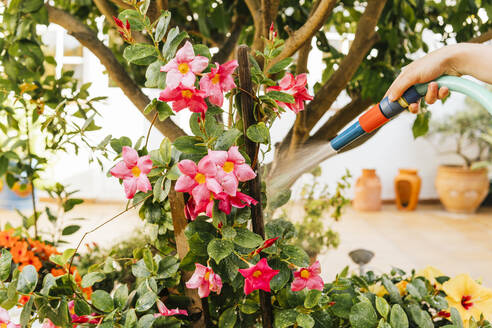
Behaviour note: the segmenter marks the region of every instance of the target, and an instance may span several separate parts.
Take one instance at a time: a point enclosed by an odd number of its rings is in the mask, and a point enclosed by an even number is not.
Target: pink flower
[[[146,192],[152,190],[152,187],[148,178],[147,175],[152,168],[152,160],[150,159],[150,155],[139,157],[137,151],[125,145],[122,150],[122,154],[123,160],[118,163],[111,169],[110,173],[115,177],[123,180],[123,183],[127,199],[132,199],[136,193],[137,189],[142,192]]]
[[[221,107],[223,104],[223,93],[228,91],[236,87],[236,86],[232,77],[232,74],[238,65],[237,60],[232,60],[221,65],[217,63],[215,68],[211,68],[211,72],[202,77],[200,81],[200,88],[206,92],[210,102],[215,105]]]
[[[186,287],[190,289],[198,288],[198,293],[201,298],[208,297],[211,291],[215,292],[218,294],[220,294],[222,286],[222,281],[220,276],[213,271],[210,267],[206,267],[198,263],[195,263],[196,269],[189,281],[186,282]]]
[[[207,110],[207,105],[204,99],[206,96],[205,92],[197,89],[193,86],[185,86],[181,84],[174,88],[168,87],[160,93],[159,100],[166,102],[171,101],[173,102],[172,107],[173,111],[178,112],[187,107],[190,111],[198,113],[202,113],[202,117],[204,116]]]
[[[259,202],[253,198],[241,192],[237,191],[235,196],[231,196],[224,193],[216,196],[219,201],[218,209],[229,215],[231,211],[231,207],[242,208],[246,206],[250,206],[251,204],[255,205]]]
[[[0,327],[11,328],[20,328],[21,326],[20,324],[16,324],[12,322],[9,314],[7,310],[3,308],[0,307]]]
[[[227,151],[213,151],[209,150],[209,155],[211,158],[219,168],[218,173],[218,178],[224,190],[224,192],[231,196],[235,196],[238,188],[239,181],[244,182],[252,179],[256,177],[255,173],[249,165],[245,163],[245,159],[240,153],[237,146],[233,146]]]
[[[94,317],[98,315],[95,313],[90,314],[92,315],[84,315],[80,316],[76,314],[75,315],[74,305],[74,301],[70,301],[68,304],[71,317],[72,323],[85,323],[98,324],[101,319],[96,318]]]
[[[184,46],[177,51],[176,57],[166,64],[165,66],[161,67],[161,71],[167,72],[166,81],[167,88],[174,89],[181,83],[185,86],[189,87],[193,87],[196,79],[195,74],[201,73],[208,65],[208,58],[201,56],[195,56],[193,48],[190,42],[187,41]]]
[[[322,279],[319,275],[321,272],[320,265],[319,261],[317,261],[307,268],[302,268],[298,271],[294,273],[294,280],[291,286],[292,291],[299,291],[305,288],[311,289],[309,290],[316,289],[322,291],[324,287],[324,283]]]
[[[211,192],[217,194],[222,192],[223,188],[215,178],[217,172],[217,168],[215,164],[208,155],[199,160],[198,165],[190,160],[183,160],[178,163],[178,168],[184,174],[178,178],[174,189],[179,192],[186,192],[191,194],[196,204],[199,205],[205,202],[209,202],[211,199]]]
[[[245,279],[244,288],[244,293],[247,295],[256,290],[260,289],[270,293],[270,282],[272,278],[280,272],[279,270],[273,270],[268,264],[266,258],[262,258],[257,264],[247,269],[240,269],[238,270]]]
[[[159,313],[154,314],[155,319],[156,318],[162,316],[184,315],[188,316],[188,312],[186,310],[178,309],[179,308],[169,310],[162,301],[158,300],[157,301],[157,305],[159,312]]]
[[[304,100],[312,100],[313,96],[309,95],[306,86],[307,82],[307,78],[306,74],[301,74],[294,78],[294,77],[291,73],[287,73],[279,82],[278,86],[269,87],[266,91],[279,91],[290,94],[294,97],[294,103],[286,103],[278,101],[277,102],[281,107],[285,108],[289,108],[297,114],[304,109]]]

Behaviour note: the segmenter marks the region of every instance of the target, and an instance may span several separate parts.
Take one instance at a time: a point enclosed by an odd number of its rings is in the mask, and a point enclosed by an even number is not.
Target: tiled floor
[[[485,284],[492,287],[492,208],[483,208],[475,215],[460,215],[447,213],[439,205],[430,205],[420,206],[416,212],[405,213],[396,211],[395,207],[388,205],[381,212],[371,213],[361,213],[349,208],[340,222],[331,224],[340,233],[341,243],[338,249],[319,256],[323,269],[323,276],[330,279],[345,266],[351,264],[348,252],[357,248],[363,248],[373,251],[376,255],[369,265],[371,269],[382,272],[390,269],[392,265],[405,269],[421,268],[431,264],[441,269],[444,273],[452,275],[464,272],[470,273],[474,278],[482,278]],[[105,247],[127,236],[143,225],[135,210],[131,210],[115,220],[87,236],[86,242],[96,241]],[[76,208],[71,214],[75,217],[89,217],[80,231],[68,240],[74,245],[79,240],[83,233],[93,228],[120,211],[124,209],[125,204],[99,204],[95,203]],[[21,222],[16,212],[0,211],[0,222],[2,226],[8,221],[17,224]],[[41,221],[41,229],[47,229],[46,222]],[[292,208],[293,213],[299,213],[300,208]]]

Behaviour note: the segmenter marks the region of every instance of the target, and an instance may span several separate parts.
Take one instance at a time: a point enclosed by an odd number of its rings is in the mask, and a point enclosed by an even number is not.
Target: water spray
[[[304,148],[296,156],[299,162],[294,169],[285,163],[285,169],[280,162],[276,172],[279,172],[272,179],[269,193],[274,195],[279,191],[290,185],[299,174],[315,167],[320,160],[325,160],[335,155],[342,149],[357,139],[365,135],[374,131],[389,121],[408,108],[409,104],[418,102],[427,93],[428,83],[414,85],[407,90],[400,98],[393,102],[386,97],[379,103],[375,105],[359,117],[358,121],[354,123],[343,131],[329,142],[312,145]],[[435,80],[440,87],[446,87],[451,91],[455,91],[464,94],[477,101],[492,115],[492,93],[483,86],[467,79],[451,76],[442,76]]]

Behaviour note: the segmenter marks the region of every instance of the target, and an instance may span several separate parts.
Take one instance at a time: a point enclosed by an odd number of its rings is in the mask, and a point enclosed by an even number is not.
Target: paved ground
[[[439,268],[445,273],[452,275],[464,272],[470,273],[474,278],[482,278],[485,284],[492,287],[492,208],[484,208],[474,215],[461,215],[446,213],[440,206],[434,205],[420,206],[416,212],[405,213],[396,211],[394,206],[386,205],[381,212],[371,213],[361,213],[349,208],[340,222],[333,224],[333,228],[341,233],[341,243],[338,249],[327,252],[319,257],[323,268],[323,276],[330,279],[345,266],[351,264],[348,252],[357,248],[364,248],[372,251],[376,254],[369,267],[376,271],[387,271],[394,265],[403,269],[421,268],[431,264]],[[135,210],[131,210],[87,237],[87,242],[96,241],[105,247],[114,243],[134,232],[142,223]],[[69,239],[74,245],[84,233],[125,208],[123,204],[99,204],[95,203],[76,208],[70,213],[75,217],[89,217],[80,231]],[[21,224],[16,212],[0,211],[0,223],[2,227],[8,220],[12,223]],[[299,213],[300,208],[294,208],[292,214]],[[46,222],[42,222],[41,226],[47,228]]]

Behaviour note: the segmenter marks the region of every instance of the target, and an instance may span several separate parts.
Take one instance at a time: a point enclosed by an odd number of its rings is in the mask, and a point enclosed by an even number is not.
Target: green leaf
[[[134,44],[126,47],[123,53],[123,57],[130,63],[138,65],[148,65],[153,62],[154,62],[157,56],[156,50],[153,46],[146,44]]]
[[[165,199],[167,195],[164,196],[165,197],[160,197],[163,196],[163,187],[165,177],[161,175],[155,183],[153,189],[153,202],[161,202]]]
[[[90,272],[83,276],[81,284],[83,288],[92,287],[95,283],[103,281],[105,278],[105,274],[101,272]]]
[[[156,60],[148,66],[145,75],[146,78],[145,87],[150,88],[155,88],[159,87],[159,80],[166,76],[166,72],[161,72],[160,69],[164,64],[160,60]],[[156,104],[157,99],[155,97],[147,106],[144,110],[144,114],[149,114]]]
[[[307,328],[311,328],[314,327],[315,323],[314,319],[308,314],[302,313],[301,313],[297,316],[296,321],[299,327]]]
[[[159,151],[162,160],[166,165],[170,163],[171,159],[172,151],[172,144],[170,140],[166,137],[164,137],[160,145]]]
[[[78,231],[81,227],[82,226],[76,225],[71,225],[67,226],[63,229],[62,234],[64,236],[71,235]]]
[[[122,137],[118,139],[115,139],[117,138],[111,140],[110,143],[111,146],[116,153],[120,154],[122,151],[122,147],[126,146],[131,147],[132,143],[130,139],[127,137]]]
[[[321,297],[322,293],[320,290],[313,289],[308,292],[306,297],[304,301],[304,307],[308,308],[312,308],[318,305],[319,301]]]
[[[142,278],[149,277],[151,273],[150,273],[145,264],[143,260],[139,260],[136,264],[132,265],[132,273],[135,277],[140,278]]]
[[[233,240],[235,244],[245,248],[255,248],[263,243],[263,241],[262,237],[246,228],[236,228],[236,235]]]
[[[381,318],[378,324],[377,328],[392,328],[390,324],[385,321],[385,319]]]
[[[156,110],[158,114],[159,120],[159,121],[163,121],[174,114],[174,113],[171,108],[166,102],[158,101],[156,105]]]
[[[153,258],[152,253],[149,248],[144,248],[142,252],[144,262],[147,268],[150,272],[154,272],[156,269],[156,264]]]
[[[137,317],[134,309],[131,309],[127,312],[124,327],[125,328],[134,328],[136,325],[137,321]]]
[[[293,59],[292,57],[288,57],[278,62],[271,67],[268,72],[270,74],[274,74],[282,71],[285,69],[292,63]]]
[[[399,305],[402,301],[401,296],[398,289],[393,283],[391,280],[389,280],[386,276],[382,276],[382,283],[385,288],[388,292],[390,299],[391,303],[399,303]]]
[[[300,267],[307,267],[309,264],[309,257],[305,251],[299,247],[291,245],[285,245],[282,249],[282,255],[286,256],[289,261],[296,265]]]
[[[203,56],[209,59],[209,60],[211,59],[211,55],[209,49],[206,45],[200,44],[193,44],[193,48],[195,55],[198,55]]]
[[[236,230],[232,227],[228,227],[230,226],[222,228],[222,231],[221,231],[223,238],[228,239],[233,239],[237,234]]]
[[[128,286],[125,283],[117,288],[114,294],[114,298],[115,304],[119,309],[123,309],[125,307],[128,300],[129,294]]]
[[[208,244],[207,249],[207,253],[208,253],[210,257],[214,259],[216,263],[220,263],[220,261],[232,253],[234,249],[233,243],[231,241],[219,239],[215,238],[217,239],[214,239]]]
[[[377,315],[375,311],[370,302],[362,302],[355,304],[352,308],[350,312],[349,318],[352,328],[376,328],[378,324]]]
[[[392,327],[393,328],[408,328],[409,324],[407,316],[405,312],[402,307],[398,304],[394,304],[391,309],[390,318],[390,323]]]
[[[434,325],[431,318],[429,313],[421,309],[418,305],[414,304],[410,304],[408,307],[410,315],[410,316],[415,323],[416,323],[419,328],[432,328],[435,326]]]
[[[200,138],[192,136],[184,136],[177,138],[174,142],[174,147],[178,150],[186,154],[206,154],[207,150],[206,146],[202,145],[203,141]]]
[[[463,328],[463,321],[460,315],[460,314],[456,308],[452,307],[450,310],[451,316],[451,320],[456,327],[457,328]]]
[[[111,297],[106,291],[102,290],[97,290],[95,291],[94,291],[91,297],[92,304],[98,309],[105,312],[109,312],[113,310],[114,306],[113,301]]]
[[[158,41],[162,40],[166,33],[171,19],[171,13],[167,11],[162,14],[161,15],[156,26],[155,35],[155,40]]]
[[[246,314],[252,314],[256,313],[259,309],[260,308],[258,303],[255,302],[247,299],[246,301],[239,306],[241,311],[242,312]]]
[[[275,311],[274,314],[274,327],[279,328],[286,328],[291,326],[296,323],[298,312],[292,309],[284,309],[286,310]]]
[[[279,208],[286,204],[290,200],[292,191],[290,190],[292,189],[286,189],[279,192],[274,195],[272,200],[269,202],[269,206],[272,210],[275,209]]]
[[[38,275],[34,266],[32,265],[28,265],[23,268],[23,269],[19,276],[17,284],[17,291],[18,291],[23,294],[28,294],[34,291],[38,281]]]
[[[219,328],[233,328],[237,320],[236,307],[232,307],[227,309],[220,315],[219,320],[219,325],[218,323]]]
[[[90,315],[91,313],[91,309],[89,305],[84,301],[77,298],[74,303],[74,313],[80,316],[85,315]]]
[[[419,113],[416,118],[413,124],[412,129],[413,134],[414,138],[419,138],[417,137],[423,136],[428,133],[429,127],[429,123],[431,116],[431,112],[429,111],[424,111],[426,112]]]
[[[234,145],[237,139],[242,133],[238,130],[234,128],[232,128],[228,130],[223,132],[218,138],[215,144],[215,149],[218,150],[223,150],[227,151],[233,145]]]
[[[127,10],[123,10],[117,17],[125,23],[127,19],[130,24],[131,30],[136,31],[140,31],[144,29],[145,27],[144,23],[141,20],[140,15],[136,10],[128,9]]]
[[[154,314],[146,314],[139,319],[137,326],[137,328],[151,328],[155,319],[153,315]],[[132,328],[134,327],[133,325]]]
[[[342,294],[337,294],[333,295],[333,301],[335,302],[331,309],[336,316],[346,319],[348,319],[350,314],[351,309],[353,305],[352,295],[348,293],[340,293]]]
[[[64,251],[62,255],[56,255],[54,254],[50,256],[50,261],[63,267],[67,264],[68,260],[75,254],[76,250],[74,249],[68,249]]]
[[[171,256],[167,256],[159,262],[158,270],[159,278],[164,278],[164,279],[172,277],[176,274],[179,268],[180,264],[180,263],[175,257]]]
[[[30,297],[27,303],[23,306],[22,311],[20,317],[20,321],[21,327],[28,327],[27,324],[29,323],[31,316],[32,308],[34,301],[34,297]]]
[[[7,280],[10,275],[11,269],[12,256],[10,252],[5,248],[4,247],[1,251],[0,260],[0,281],[4,281]]]
[[[75,206],[83,203],[83,200],[81,199],[71,198],[73,199],[69,199],[63,203],[63,206],[64,212],[67,212],[73,209]]]
[[[387,319],[390,309],[390,307],[388,303],[384,298],[377,296],[375,302],[376,308],[379,313],[383,318]]]
[[[289,94],[283,92],[277,91],[271,91],[265,94],[267,96],[275,100],[286,103],[294,103],[295,101],[293,96]]]
[[[169,60],[174,57],[174,56],[179,45],[184,39],[188,37],[188,34],[185,32],[179,32],[179,27],[176,26],[169,31],[165,44],[163,45],[162,52],[163,56],[168,60]]]
[[[138,312],[144,312],[151,308],[155,303],[157,299],[157,295],[152,291],[149,291],[144,294],[137,300],[135,310]]]
[[[289,268],[286,263],[280,260],[280,259],[276,257],[274,258],[269,260],[269,265],[275,270],[279,270],[279,273],[272,278],[270,282],[270,286],[273,291],[278,291],[282,289],[287,283],[290,279],[292,275],[292,271]]]
[[[44,2],[43,0],[24,0],[20,3],[22,3],[20,9],[22,12],[27,13],[35,12],[41,9],[42,6],[43,8]]]
[[[258,143],[268,143],[270,138],[269,131],[264,122],[260,122],[260,123],[252,125],[248,128],[246,133],[248,138],[252,141]]]

